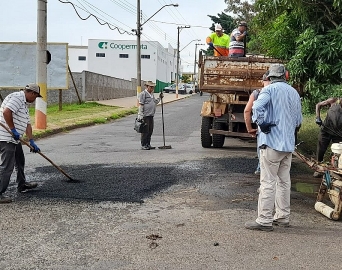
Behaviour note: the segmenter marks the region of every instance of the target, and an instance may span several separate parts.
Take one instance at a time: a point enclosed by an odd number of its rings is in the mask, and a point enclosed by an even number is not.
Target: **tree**
[[[287,66],[290,71],[292,83],[300,83],[305,98],[310,101],[312,107],[319,99],[323,99],[336,92],[342,82],[342,61],[340,56],[342,53],[342,49],[340,45],[342,41],[342,27],[339,25],[342,20],[342,5],[341,0],[307,0],[303,1],[293,0],[257,0],[254,6],[257,13],[253,20],[253,24],[257,32],[252,42],[253,47],[270,56],[280,58],[288,61]]]
[[[186,83],[190,82],[190,75],[184,74],[184,76],[183,74],[181,78],[182,82]]]
[[[227,12],[232,13],[236,15],[235,19],[239,21],[242,21],[251,22],[255,15],[256,14],[254,5],[255,1],[253,0],[248,1],[236,0],[225,0],[226,5],[227,3],[227,9],[226,7],[225,12]]]

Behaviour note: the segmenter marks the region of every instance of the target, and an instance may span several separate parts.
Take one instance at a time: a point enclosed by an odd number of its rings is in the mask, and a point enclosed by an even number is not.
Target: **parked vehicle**
[[[187,94],[191,94],[195,92],[195,89],[193,84],[192,83],[188,83],[187,85],[186,83],[186,92]]]
[[[205,56],[200,53],[199,64],[199,87],[200,91],[210,93],[209,99],[203,103],[201,114],[202,118],[201,131],[201,141],[202,147],[207,148],[211,147],[220,148],[224,146],[225,137],[251,138],[246,129],[243,112],[252,91],[261,87],[261,80],[262,76],[268,69],[271,63],[280,63],[280,60],[271,58],[249,57],[241,57],[237,58],[225,57]]]
[[[176,93],[176,84],[171,84],[170,86],[164,87],[163,92],[168,93]],[[181,94],[185,93],[185,84],[181,83],[179,83],[178,88],[178,93]]]

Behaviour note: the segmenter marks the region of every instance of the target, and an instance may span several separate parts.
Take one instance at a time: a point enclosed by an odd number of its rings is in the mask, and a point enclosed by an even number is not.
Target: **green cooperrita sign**
[[[105,42],[99,42],[98,45],[99,48],[102,49],[106,49],[111,48],[111,49],[128,50],[135,50],[137,47],[137,45],[131,44],[120,44]],[[140,45],[141,49],[147,49],[147,45]]]

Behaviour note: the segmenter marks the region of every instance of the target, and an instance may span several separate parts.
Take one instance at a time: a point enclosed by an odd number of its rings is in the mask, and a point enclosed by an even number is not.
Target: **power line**
[[[94,17],[100,25],[106,25],[112,30],[116,30],[121,34],[125,34],[134,35],[134,34],[110,23],[109,23],[103,19],[99,18],[95,15],[91,13],[87,10],[69,1],[65,1],[59,0],[58,1],[64,4],[71,4],[73,7],[78,17],[82,20],[86,20],[90,18],[90,17]],[[85,18],[82,17],[78,12],[76,8],[76,7],[90,14]]]
[[[179,25],[177,26],[181,25],[185,25],[183,24],[168,22],[159,21],[151,19],[151,21],[160,23],[165,24]],[[192,28],[207,28],[207,29],[210,27],[206,26],[199,26],[189,25],[191,29]]]

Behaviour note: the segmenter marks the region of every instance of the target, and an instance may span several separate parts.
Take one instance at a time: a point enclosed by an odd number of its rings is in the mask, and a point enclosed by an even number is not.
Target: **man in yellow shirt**
[[[215,27],[215,32],[214,32],[209,36],[206,39],[206,43],[211,47],[214,49],[214,56],[228,56],[228,49],[229,41],[230,39],[228,35],[224,33],[223,32],[222,26],[220,24],[216,24]]]

